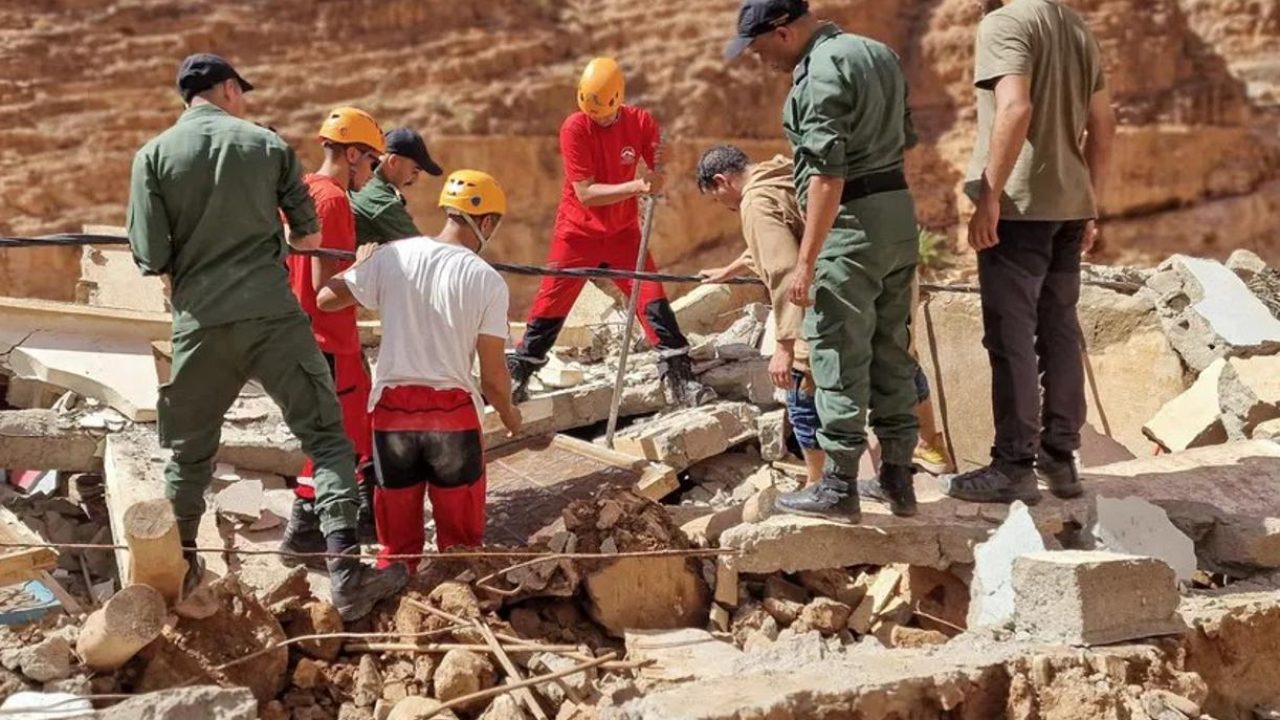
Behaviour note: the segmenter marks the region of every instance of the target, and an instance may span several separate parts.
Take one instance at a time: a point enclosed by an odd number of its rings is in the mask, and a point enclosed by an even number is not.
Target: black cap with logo
[[[737,36],[729,43],[724,52],[724,58],[729,61],[739,56],[757,36],[763,35],[795,21],[809,12],[808,0],[743,0],[739,11]]]
[[[425,172],[434,176],[439,176],[443,174],[441,167],[430,157],[425,142],[419,133],[409,128],[396,128],[386,133],[386,152],[410,158]]]

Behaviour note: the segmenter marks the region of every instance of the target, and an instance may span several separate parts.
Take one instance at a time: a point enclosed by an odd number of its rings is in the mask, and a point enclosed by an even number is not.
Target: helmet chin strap
[[[463,220],[475,235],[479,243],[478,249],[476,250],[477,254],[481,254],[486,244],[496,232],[501,223],[501,219],[498,220],[490,236],[486,238],[480,229],[473,216],[466,214],[462,214]]]

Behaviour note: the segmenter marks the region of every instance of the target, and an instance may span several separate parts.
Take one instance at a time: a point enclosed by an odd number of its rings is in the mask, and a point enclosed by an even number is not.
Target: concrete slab
[[[1144,434],[1166,451],[1176,452],[1190,448],[1221,444],[1227,440],[1227,433],[1224,426],[1219,401],[1219,395],[1223,374],[1227,367],[1227,361],[1220,357],[1203,370],[1189,389],[1164,404],[1159,410],[1143,427]]]
[[[745,655],[734,645],[717,639],[704,629],[684,628],[675,630],[629,631],[624,635],[628,661],[653,661],[640,669],[640,678],[650,684],[675,682],[729,676],[735,671],[735,663]]]
[[[97,399],[135,421],[150,422],[155,420],[158,382],[150,343],[134,339],[109,337],[99,334],[77,334],[58,332],[36,332],[25,339],[8,354],[8,364],[14,372],[26,378],[32,378]]]
[[[738,402],[719,402],[714,404],[679,410],[625,430],[615,437],[615,446],[619,451],[665,464],[679,471],[699,461],[719,455],[735,445],[756,437],[759,410],[754,406]]]
[[[73,424],[60,423],[58,414],[51,410],[34,409],[26,410],[0,411],[0,468],[34,468],[74,472],[96,471],[100,466],[99,453],[102,437],[80,429]]]
[[[1196,570],[1195,545],[1189,537],[1174,526],[1165,510],[1143,499],[1134,497],[1114,499],[1099,495],[1096,499],[1096,521],[1092,526],[1092,533],[1099,549],[1119,553],[1157,558],[1173,569],[1179,581],[1190,584]]]
[[[1192,306],[1205,320],[1213,331],[1232,347],[1247,348],[1280,343],[1280,323],[1235,273],[1217,261],[1177,255],[1172,261],[1177,263],[1199,283],[1203,297]]]

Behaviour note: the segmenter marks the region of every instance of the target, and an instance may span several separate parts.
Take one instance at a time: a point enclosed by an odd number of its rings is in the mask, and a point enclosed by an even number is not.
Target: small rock
[[[466,583],[454,581],[449,581],[440,584],[429,594],[427,599],[430,604],[450,614],[467,619],[478,619],[481,615],[479,602],[471,586]]]
[[[308,689],[315,687],[321,678],[321,667],[317,662],[309,658],[303,658],[298,661],[293,673],[292,680],[293,685],[299,688]]]
[[[294,616],[288,627],[288,636],[293,637],[344,632],[344,626],[340,615],[334,606],[324,601],[315,600],[305,604]],[[343,640],[339,638],[303,641],[297,645],[301,651],[315,658],[331,662],[337,658],[342,648]]]
[[[623,517],[623,511],[621,507],[618,503],[609,501],[604,501],[601,505],[597,518],[596,528],[600,530],[606,530],[611,528]]]
[[[849,605],[829,598],[821,597],[815,599],[803,608],[796,622],[806,627],[817,630],[825,636],[833,636],[845,629],[853,609]]]
[[[894,648],[918,648],[942,645],[948,643],[948,637],[944,633],[934,630],[928,630],[898,625],[893,625],[889,634],[889,645]]]
[[[808,600],[808,593],[801,587],[787,581],[779,576],[775,575],[766,579],[763,605],[764,609],[782,625],[789,625],[796,621]]]
[[[584,698],[592,694],[592,681],[594,677],[594,669],[583,672],[576,673],[536,686],[536,690],[556,706],[572,699],[570,691],[579,698]],[[551,653],[543,653],[536,656],[531,663],[531,669],[545,669],[546,673],[558,672],[572,667],[576,664],[573,660]]]
[[[23,675],[32,680],[40,683],[66,679],[71,673],[72,650],[70,645],[65,638],[57,636],[47,638],[39,644],[22,651],[20,667]]]
[[[604,554],[616,554],[618,551],[617,543],[613,537],[608,537],[600,544],[600,552]]]
[[[382,692],[382,699],[394,703],[399,701],[410,695],[405,682],[400,680],[384,681]]]
[[[499,696],[492,701],[487,709],[480,715],[479,720],[526,720],[526,716],[520,704],[513,696],[508,694]]]
[[[48,682],[44,684],[43,689],[44,693],[66,693],[78,696],[93,695],[92,683],[89,677],[83,676],[76,676],[61,680]]]
[[[771,486],[757,492],[744,502],[742,514],[744,523],[759,523],[776,514],[776,502],[780,493],[777,488]]]
[[[214,504],[220,514],[239,520],[250,523],[257,521],[261,517],[264,503],[264,489],[261,480],[239,480],[232,483],[216,495]]]
[[[453,712],[447,710],[440,712],[436,712],[444,704],[435,699],[419,697],[409,697],[395,704],[387,716],[387,720],[424,720],[429,717],[433,720],[459,720]]]
[[[425,694],[429,688],[436,665],[435,661],[429,655],[423,654],[416,657],[414,661],[414,671],[413,678],[421,687]]]
[[[355,683],[352,695],[354,703],[360,707],[372,707],[382,696],[382,678],[376,661],[370,653],[361,656],[355,679]]]
[[[494,668],[487,659],[473,652],[455,649],[445,654],[433,676],[436,694],[441,701],[446,702],[492,687],[496,681]],[[470,706],[470,710],[477,710],[483,706],[484,700],[478,704]]]
[[[264,707],[260,712],[260,720],[289,720],[289,712],[279,700],[273,700]]]
[[[1162,714],[1167,715],[1166,711],[1171,710],[1184,717],[1191,718],[1198,718],[1201,714],[1201,709],[1199,705],[1188,699],[1166,690],[1151,690],[1142,694],[1141,699],[1144,710],[1153,718],[1159,718]]]

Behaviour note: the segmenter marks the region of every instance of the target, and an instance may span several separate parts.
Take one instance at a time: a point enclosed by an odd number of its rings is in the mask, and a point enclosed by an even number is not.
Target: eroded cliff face
[[[446,0],[237,0],[213,4],[158,0],[49,0],[31,5],[5,0],[0,7],[0,211],[0,232],[22,234],[78,230],[83,223],[123,223],[130,160],[137,147],[172,122],[182,107],[171,85],[178,60],[189,52],[209,50],[225,54],[260,88],[250,96],[253,119],[275,126],[296,146],[309,167],[320,161],[313,133],[329,106],[355,103],[373,112],[388,127],[407,123],[424,131],[445,168],[476,167],[495,173],[512,195],[512,212],[492,255],[515,262],[542,262],[561,183],[555,132],[573,105],[573,83],[582,64],[594,54],[617,54],[629,72],[629,100],[656,113],[670,147],[671,192],[658,214],[654,247],[659,264],[682,271],[731,257],[739,250],[736,218],[699,196],[689,176],[699,151],[713,142],[734,141],[760,156],[783,150],[779,110],[789,77],[770,73],[749,60],[726,67],[719,53],[734,24],[736,0],[690,3],[674,0],[495,0],[469,4]],[[1069,0],[1085,14],[1099,36],[1122,123],[1113,178],[1104,201],[1111,259],[1138,263],[1175,251],[1224,255],[1237,246],[1255,249],[1272,261],[1280,260],[1280,243],[1272,232],[1280,205],[1280,157],[1275,132],[1280,97],[1280,10],[1274,0]],[[924,142],[908,156],[922,224],[960,238],[969,205],[957,192],[974,134],[971,77],[973,35],[979,16],[974,0],[818,0],[813,9],[850,29],[886,41],[901,54],[911,82],[912,104]],[[0,285],[9,294],[70,299],[79,267],[76,253],[22,250],[0,256]],[[438,183],[424,181],[409,191],[411,208],[425,232],[440,224],[434,205]],[[531,296],[535,281],[511,277],[518,311]]]

